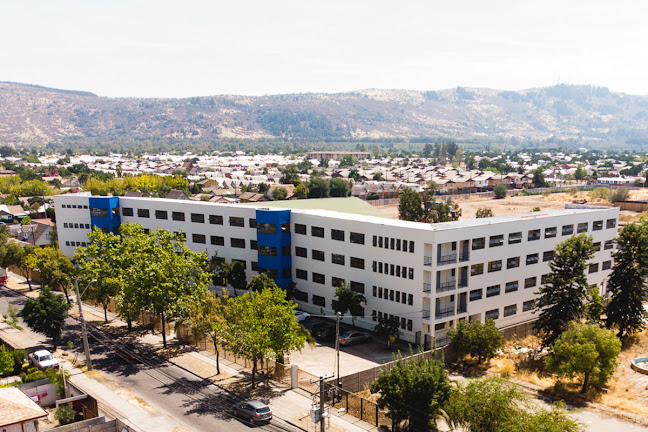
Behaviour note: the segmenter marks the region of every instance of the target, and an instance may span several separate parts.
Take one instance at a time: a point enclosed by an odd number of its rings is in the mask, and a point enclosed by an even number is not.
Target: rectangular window
[[[341,265],[345,265],[345,257],[344,255],[336,254],[331,254],[331,262],[335,264]]]
[[[552,249],[551,251],[547,251],[543,252],[543,262],[545,262],[553,260],[554,255],[554,251]]]
[[[344,241],[345,239],[345,232],[341,230],[333,229],[331,229],[331,239],[339,241]]]
[[[519,267],[520,263],[520,257],[515,257],[511,258],[508,258],[507,261],[507,269],[509,269]]]
[[[507,282],[505,286],[505,293],[508,293],[517,291],[519,287],[519,282],[517,281],[513,281],[511,282]]]
[[[253,250],[258,250],[258,244],[256,240],[250,240],[250,248]]]
[[[277,247],[263,246],[258,246],[258,254],[261,256],[276,257],[277,255]]]
[[[470,291],[470,297],[469,295],[470,301],[474,301],[482,299],[483,295],[483,289],[476,289],[478,290],[474,290]]]
[[[193,213],[192,212],[190,216],[192,224],[193,223],[204,223],[205,219],[204,214]]]
[[[609,229],[616,228],[616,219],[608,219],[606,222],[606,228]]]
[[[217,236],[210,236],[210,241],[212,245],[220,246],[224,246],[225,245],[224,238],[225,237]]]
[[[312,281],[319,284],[325,284],[325,275],[313,272],[312,275]]]
[[[480,275],[484,273],[484,267],[483,263],[481,264],[473,264],[471,267],[471,276],[473,276]]]
[[[236,238],[231,238],[230,241],[231,247],[236,248],[245,248],[245,241],[244,239]]]
[[[496,296],[500,294],[501,289],[500,285],[495,285],[487,287],[486,298]]]
[[[545,229],[545,238],[551,238],[556,237],[557,233],[557,227],[551,227]]]
[[[325,261],[325,255],[323,251],[316,250],[312,250],[311,254],[312,258],[312,259],[320,261]]]
[[[325,299],[324,297],[313,294],[312,299],[312,303],[315,305],[323,307],[325,306]]]
[[[158,219],[163,220],[167,220],[168,218],[168,212],[163,210],[156,210],[155,213],[155,218]]]
[[[514,244],[521,243],[522,239],[522,232],[515,232],[509,234],[508,241],[509,244]]]
[[[361,258],[351,257],[350,260],[350,264],[352,268],[364,269],[365,267],[365,260]]]
[[[324,228],[322,227],[311,226],[311,235],[315,237],[325,238],[324,237]]]
[[[107,217],[108,215],[108,210],[104,208],[92,208],[91,211],[91,216],[94,217]]]
[[[601,242],[595,242],[597,243],[593,243],[593,248],[595,252],[597,252],[601,250]]]
[[[299,279],[304,280],[308,280],[308,273],[306,270],[300,269],[296,269],[296,278]]]
[[[588,223],[586,222],[582,223],[579,223],[577,226],[577,233],[583,233],[588,231]]]
[[[401,239],[397,239],[396,242],[396,250],[400,251],[401,249]]]
[[[249,221],[249,227],[253,229],[256,228],[257,228],[257,222],[256,218],[250,218]]]
[[[535,300],[528,300],[530,301],[525,301],[523,304],[523,312],[529,311],[534,309],[535,305]]]
[[[530,254],[526,256],[526,265],[528,265],[537,264],[539,261],[539,254],[537,253],[533,254]]]
[[[413,296],[412,294],[408,294],[408,305],[412,306],[413,304]]]
[[[89,224],[85,224],[85,228],[88,229],[90,229],[90,225]]]
[[[539,240],[541,236],[539,228],[535,230],[529,230],[528,233],[528,241],[532,241]]]
[[[344,279],[337,277],[332,277],[332,282],[331,282],[333,287],[338,287],[346,283],[345,279]]]
[[[410,241],[409,246],[409,251],[410,253],[414,253],[414,241]]]
[[[535,287],[537,282],[537,277],[530,277],[525,279],[525,289]]]
[[[379,240],[378,247],[382,248],[383,246],[383,238],[384,237],[380,236],[379,235],[378,242]]]
[[[206,236],[202,234],[194,234],[196,233],[192,234],[192,239],[193,243],[205,244],[206,242]]]
[[[407,329],[408,331],[412,331],[413,327],[413,320],[409,319],[407,321]]]
[[[210,224],[223,225],[223,216],[219,215],[209,215],[209,222]]]
[[[306,225],[302,224],[295,224],[294,226],[296,235],[297,234],[301,234],[305,235],[306,233]]]
[[[185,221],[185,213],[183,212],[179,212],[173,211],[172,214],[172,219],[175,221]]]
[[[486,248],[485,247],[485,238],[483,237],[481,238],[472,239],[472,250],[477,250]]]
[[[574,231],[574,227],[572,223],[571,225],[568,225],[562,226],[562,235],[565,236],[572,235]]]
[[[377,236],[375,235],[373,235],[373,238],[372,243],[373,247],[377,247]],[[354,233],[351,233],[351,235],[352,237]]]
[[[604,248],[605,250],[609,250],[614,248],[614,241],[612,240],[606,240],[604,244]]]
[[[294,296],[295,300],[302,302],[308,302],[308,293],[296,289],[292,292],[294,292]]]
[[[390,238],[390,249],[394,250],[395,248],[395,240],[394,238]]]
[[[356,244],[365,244],[365,235],[362,233],[350,232],[350,242]],[[375,235],[374,238],[375,240]]]
[[[506,317],[514,315],[517,313],[517,305],[515,304],[513,305],[505,306],[504,309],[504,314],[503,312],[504,317]]]
[[[612,261],[610,260],[606,261],[605,260],[602,264],[602,270],[608,270],[610,269],[612,265]]]
[[[488,263],[488,271],[489,273],[492,272],[500,271],[502,268],[502,261],[500,260],[495,260],[497,261],[492,261]]]
[[[495,309],[493,310],[487,311],[485,314],[485,318],[486,320],[490,319],[495,320],[499,318],[499,309]]]
[[[502,235],[497,235],[495,236],[491,236],[489,240],[489,247],[493,247],[502,246],[504,243],[504,236]]]
[[[601,220],[599,221],[594,221],[593,224],[593,231],[602,230],[603,228],[603,221]]]
[[[588,269],[588,273],[595,273],[599,271],[599,264],[597,263],[593,263],[595,264],[590,264]]]
[[[67,222],[63,224],[64,229],[65,228],[68,228],[68,223]]]
[[[276,224],[262,223],[257,223],[257,232],[263,234],[276,234],[277,228]]]
[[[358,293],[364,294],[365,290],[365,284],[363,283],[352,281],[350,283],[350,289],[355,292]]]
[[[132,216],[134,215],[133,208],[122,208],[122,215],[125,216]]]
[[[229,218],[229,224],[230,226],[239,227],[245,227],[244,218],[240,217],[233,217],[233,216]]]
[[[307,258],[307,249],[302,247],[297,247],[296,245],[295,250],[295,252],[296,256],[301,257]]]
[[[408,278],[411,280],[415,279],[414,278],[414,270],[413,268],[409,268],[408,273]]]

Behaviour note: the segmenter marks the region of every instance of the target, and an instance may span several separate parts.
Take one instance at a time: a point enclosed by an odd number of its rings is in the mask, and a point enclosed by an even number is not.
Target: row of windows
[[[503,260],[495,260],[487,263],[487,271],[490,273],[502,270],[503,266]],[[470,273],[473,277],[484,273],[484,263],[471,265]],[[520,257],[507,258],[506,268],[509,269],[520,267]],[[539,253],[526,255],[526,265],[531,265],[539,263],[540,259]],[[543,252],[542,258],[543,262],[551,261],[554,257],[554,250]],[[600,242],[595,244],[598,248],[595,247],[596,252],[600,250]],[[605,248],[609,249],[607,241]],[[610,240],[610,245],[614,245]]]
[[[514,304],[503,307],[503,317],[507,317],[515,315],[518,313],[518,308],[517,304]],[[494,309],[485,312],[485,319],[491,319],[496,320],[500,318],[500,309]],[[534,309],[535,305],[535,300],[524,301],[522,311],[526,312]]]
[[[220,225],[224,225],[224,219],[222,215],[208,215],[207,219],[205,219],[205,215],[200,213],[190,213],[190,220],[194,223],[203,223],[207,220],[209,224]],[[236,227],[245,227],[245,218],[231,216],[229,219],[229,225]],[[186,221],[186,214],[183,212],[171,211],[171,217],[173,221]],[[163,220],[169,220],[169,212],[165,210],[155,210],[154,213],[156,219]],[[137,217],[142,218],[151,218],[151,211],[148,209],[137,209]],[[123,207],[121,210],[123,216],[134,216],[134,209],[132,208]],[[250,218],[248,222],[250,228],[257,228],[256,219]]]
[[[384,319],[386,320],[391,319],[396,316],[390,314],[384,313],[380,311],[372,310],[372,320],[380,322]],[[407,319],[402,317],[399,318],[400,328],[404,330],[412,331],[413,326],[413,322],[411,319]]]
[[[90,229],[90,224],[78,223],[64,223],[63,226],[63,228],[86,229]]]
[[[389,237],[377,236],[373,235],[373,246],[381,248],[394,250],[407,252],[414,253],[415,250],[414,241],[410,241],[403,239],[397,239]]]
[[[64,208],[81,209],[88,209],[88,205],[82,205],[68,204],[64,204],[60,207]]]
[[[81,247],[85,247],[87,246],[87,242],[79,242],[71,241],[67,241],[65,242],[66,246]]]
[[[364,294],[365,290],[365,285],[362,283],[354,281],[350,281],[349,288],[353,291],[359,293]],[[316,272],[312,272],[311,276],[311,280],[316,283],[322,284],[326,284],[326,276],[322,274]],[[295,278],[303,280],[308,280],[308,271],[301,269],[296,269],[295,274]],[[342,285],[342,284],[346,284],[346,280],[344,279],[333,276],[331,279],[331,285],[334,287],[338,287]]]
[[[489,247],[496,247],[504,245],[505,239],[505,235],[495,235],[489,237]],[[521,243],[523,238],[523,232],[508,233],[508,244],[514,244]],[[484,249],[486,244],[486,237],[472,239],[472,250],[477,250]],[[542,233],[540,229],[535,229],[527,231],[527,241],[534,241],[542,238]],[[552,238],[557,236],[557,227],[550,227],[544,229],[544,238]],[[574,231],[574,224],[562,226],[562,236],[572,235]],[[577,224],[577,233],[583,233],[588,231],[589,224],[585,222]],[[592,225],[592,231],[603,230],[603,220],[598,221],[594,221]],[[606,229],[616,228],[616,219],[608,219],[606,222]]]
[[[380,262],[374,261],[373,260],[372,267],[373,272],[404,278],[414,279],[414,269],[403,266]]]
[[[92,217],[107,217],[108,215],[108,209],[104,208],[91,208],[90,211]],[[119,208],[113,208],[112,211],[113,216],[118,216],[119,214]]]
[[[349,232],[349,239],[350,243],[359,244],[365,245],[365,235],[362,233],[353,232]],[[337,229],[330,229],[330,239],[338,241],[345,241],[346,237],[345,231]],[[316,226],[311,226],[311,236],[315,237],[324,238],[325,236],[325,228]],[[303,224],[298,224],[294,224],[294,229],[296,234],[307,235],[307,226]]]
[[[381,287],[373,286],[373,297],[393,301],[404,304],[413,305],[413,295],[398,291],[393,290]]]

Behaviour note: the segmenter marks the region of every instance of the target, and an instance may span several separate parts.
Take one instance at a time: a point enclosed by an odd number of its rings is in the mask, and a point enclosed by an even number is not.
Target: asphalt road
[[[102,345],[90,338],[91,352],[94,368],[112,380],[126,387],[131,392],[158,411],[174,419],[188,430],[198,432],[210,431],[219,432],[256,430],[301,432],[301,430],[276,417],[270,424],[254,427],[239,419],[233,418],[231,414],[231,406],[237,399],[220,388],[172,364],[159,359],[152,362],[145,360],[144,364],[131,364]],[[0,313],[6,313],[9,304],[14,304],[20,309],[26,298],[2,286],[0,290]],[[21,335],[22,340],[35,348],[51,349],[51,343],[41,335],[30,332],[19,317],[19,324],[25,329]],[[77,321],[70,317],[62,346],[69,340],[73,341],[76,347],[81,347],[80,327]]]

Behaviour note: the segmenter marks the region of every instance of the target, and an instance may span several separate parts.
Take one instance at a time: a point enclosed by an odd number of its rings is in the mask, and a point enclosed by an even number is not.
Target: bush
[[[495,199],[501,199],[505,198],[507,194],[507,190],[505,186],[501,184],[499,184],[493,189]]]
[[[609,202],[614,203],[621,201],[627,201],[630,197],[630,190],[626,187],[620,187],[612,192],[609,197]]]
[[[487,218],[495,216],[491,208],[479,208],[476,213],[476,218]]]
[[[455,327],[449,329],[447,333],[450,338],[453,349],[459,353],[471,355],[473,358],[477,358],[479,363],[494,357],[495,353],[502,345],[502,334],[495,326],[493,319],[488,319],[483,325],[478,321],[471,321],[463,320],[457,323]]]
[[[605,187],[598,187],[596,188],[590,192],[590,198],[593,200],[599,199],[602,200],[607,200],[610,196],[611,192],[609,188]]]
[[[74,409],[71,404],[63,404],[58,407],[55,414],[55,418],[59,423],[61,425],[65,425],[73,423],[75,421],[76,413]]]

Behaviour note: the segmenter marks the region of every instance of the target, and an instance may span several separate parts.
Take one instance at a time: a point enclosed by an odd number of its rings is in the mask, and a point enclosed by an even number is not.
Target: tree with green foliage
[[[545,284],[539,288],[535,312],[540,314],[533,327],[543,334],[543,346],[550,346],[562,332],[566,330],[570,322],[579,320],[584,317],[586,300],[589,292],[589,286],[585,270],[588,262],[594,255],[592,237],[584,234],[572,237],[556,245],[553,258],[549,264],[550,272],[547,276]]]
[[[330,197],[348,197],[350,194],[350,185],[349,181],[347,181],[341,178],[331,178],[329,185],[329,193]]]
[[[269,187],[268,183],[262,182],[258,184],[258,193],[263,194],[264,194],[268,191]]]
[[[534,187],[538,188],[547,187],[547,183],[545,180],[544,172],[543,167],[538,166],[532,173],[533,175],[532,183],[533,182]]]
[[[216,356],[216,364],[217,374],[220,374],[219,355],[221,348],[227,348],[226,337],[227,322],[225,318],[229,299],[225,289],[219,296],[209,290],[202,301],[190,304],[186,318],[181,322],[187,325],[191,332],[197,340],[208,338],[212,341]]]
[[[319,176],[315,176],[311,175],[311,179],[308,183],[308,190],[309,188],[308,198],[329,198],[330,185],[328,180],[323,178]]]
[[[374,331],[379,337],[385,339],[387,342],[389,348],[391,343],[397,341],[401,334],[400,325],[400,319],[396,316],[392,316],[390,317],[384,317],[379,320],[378,324],[374,327]]]
[[[366,304],[366,297],[362,294],[351,290],[344,282],[336,288],[335,293],[336,301],[333,302],[332,307],[335,312],[340,314],[343,316],[348,312],[351,316],[352,322],[355,322],[355,317],[363,315],[364,308],[362,304]]]
[[[309,191],[308,187],[303,183],[298,184],[293,190],[293,195],[299,199],[305,199],[308,197]]]
[[[399,203],[398,207],[399,215],[399,219],[409,221],[421,221],[423,218],[423,211],[421,197],[418,193],[411,189],[405,188],[399,197]]]
[[[585,179],[587,176],[587,172],[581,164],[579,164],[574,174],[575,179],[580,181],[581,180]]]
[[[600,325],[601,323],[601,317],[605,309],[603,304],[605,297],[601,295],[597,286],[593,286],[589,288],[587,302],[585,306],[585,311],[584,315],[588,323]]]
[[[76,412],[73,407],[71,403],[63,403],[58,406],[55,413],[54,418],[60,423],[58,424],[62,426],[70,424],[74,422],[76,417]]]
[[[642,219],[641,223],[628,223],[620,231],[616,240],[619,247],[613,254],[614,264],[608,280],[608,291],[612,294],[606,309],[606,328],[618,328],[618,337],[622,339],[629,335],[642,331],[645,327],[645,321],[648,316],[643,304],[648,297],[648,286],[646,282],[648,275],[648,220]]]
[[[358,169],[356,168],[352,168],[349,173],[348,178],[353,180],[357,182],[358,181],[360,180],[360,174]]]
[[[13,353],[9,350],[3,345],[0,348],[0,375],[4,377],[12,374],[14,370],[14,358]]]
[[[269,287],[273,285],[276,285],[273,279],[269,277],[266,273],[260,273],[252,277],[251,281],[247,284],[246,289],[251,292],[260,292]]]
[[[16,268],[21,276],[25,277],[30,292],[32,290],[31,282],[29,277],[30,273],[30,268],[26,258],[31,255],[32,251],[37,247],[30,245],[22,246],[16,242],[10,241],[6,241],[1,243],[0,244],[0,267],[7,268],[13,266]]]
[[[560,335],[555,341],[552,348],[552,354],[545,359],[545,365],[547,369],[562,376],[570,378],[577,376],[583,379],[582,393],[586,393],[591,381],[598,388],[603,387],[614,372],[621,349],[621,343],[612,330],[604,329],[597,325],[572,322],[567,330]]]
[[[241,291],[245,290],[247,286],[247,282],[244,264],[239,261],[232,261],[229,265],[227,270],[226,277],[227,282],[231,285],[234,291],[234,295],[237,296],[238,295],[237,290]]]
[[[494,357],[497,350],[501,348],[502,344],[502,333],[497,329],[493,320],[489,319],[483,324],[478,321],[471,321],[465,320],[459,321],[455,327],[448,330],[447,334],[450,338],[452,347],[459,353],[464,354],[468,354],[472,357],[477,359],[479,364]]]
[[[485,218],[494,217],[494,214],[491,208],[479,208],[476,213],[476,218]]]
[[[396,424],[409,419],[409,430],[413,432],[420,432],[437,431],[437,420],[450,396],[451,388],[443,363],[433,358],[427,359],[420,355],[406,362],[399,352],[392,368],[383,370],[378,378],[370,385],[370,392],[380,394],[377,403],[380,408],[388,408],[388,415]]]
[[[353,166],[357,163],[357,158],[349,154],[345,154],[342,158],[340,162],[340,167],[348,167]]]
[[[272,196],[273,200],[284,200],[286,199],[288,195],[288,191],[284,188],[280,187],[275,187],[272,192]]]
[[[493,190],[495,200],[496,199],[501,199],[506,198],[508,191],[507,193],[507,188],[502,184],[497,184]]]
[[[610,194],[609,201],[612,203],[616,203],[622,201],[626,201],[630,199],[630,190],[626,187],[621,187],[616,189]]]
[[[280,179],[280,184],[290,184],[297,185],[302,182],[299,177],[299,172],[297,166],[294,164],[288,164],[283,168],[282,172],[282,176]]]
[[[283,360],[284,355],[295,350],[301,350],[306,342],[307,338],[305,329],[294,318],[294,311],[296,304],[286,299],[284,291],[273,283],[260,292],[248,292],[239,297],[230,298],[226,312],[227,325],[225,332],[225,336],[229,349],[235,354],[246,358],[252,362],[252,386],[255,387],[255,379],[258,363],[265,357],[273,358],[279,361]]]
[[[54,350],[57,348],[57,343],[61,336],[65,327],[65,321],[68,316],[70,305],[62,295],[53,293],[49,287],[44,287],[37,298],[27,298],[21,311],[21,316],[27,325],[35,332],[40,333],[52,339]]]
[[[68,302],[70,304],[69,293],[69,287],[71,279],[75,272],[74,267],[70,259],[59,249],[51,247],[34,248],[29,255],[25,257],[25,262],[29,268],[40,271],[41,281],[43,285],[53,289],[59,289],[63,291]]]

